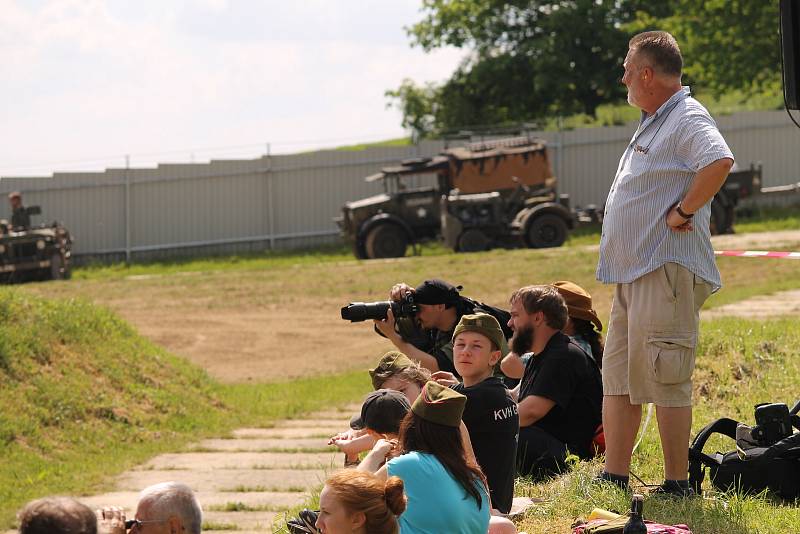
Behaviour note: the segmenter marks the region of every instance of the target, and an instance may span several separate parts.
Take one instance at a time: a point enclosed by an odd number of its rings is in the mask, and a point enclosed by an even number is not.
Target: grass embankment
[[[138,335],[129,325],[108,311],[79,300],[45,300],[14,289],[0,288],[0,529],[10,526],[19,507],[32,498],[57,494],[79,494],[104,488],[112,476],[164,451],[172,451],[208,435],[219,435],[240,425],[268,425],[272,421],[355,399],[369,386],[363,373],[271,384],[220,385],[211,380],[204,371],[168,353]]]

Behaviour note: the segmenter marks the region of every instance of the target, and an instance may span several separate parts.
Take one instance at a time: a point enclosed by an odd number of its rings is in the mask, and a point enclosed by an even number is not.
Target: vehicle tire
[[[370,230],[365,241],[365,249],[369,259],[401,257],[405,256],[409,240],[404,230],[395,224],[386,223],[378,226]]]
[[[490,241],[487,235],[479,229],[474,228],[467,230],[460,235],[458,239],[458,245],[456,250],[459,252],[478,252],[488,250],[490,245]]]
[[[358,259],[368,259],[368,257],[365,249],[365,245],[363,241],[356,240],[356,241],[353,245],[353,250],[354,256]]]
[[[567,225],[563,218],[550,213],[534,216],[533,221],[529,225],[526,233],[527,243],[530,248],[540,248],[559,247],[565,242],[568,231]]]
[[[732,229],[733,217],[733,210],[729,209],[720,202],[715,199],[711,204],[710,235],[716,235],[720,234],[733,233]]]
[[[63,259],[60,253],[56,253],[51,256],[50,261],[50,280],[61,280],[65,279],[65,270],[63,267]]]

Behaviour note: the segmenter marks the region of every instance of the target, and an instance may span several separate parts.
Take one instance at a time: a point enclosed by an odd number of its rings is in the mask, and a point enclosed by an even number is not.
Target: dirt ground
[[[338,308],[347,303],[340,295],[373,300],[386,298],[393,277],[403,272],[403,264],[378,262],[351,262],[331,268],[331,275],[309,280],[267,270],[242,272],[228,271],[160,276],[140,276],[114,280],[71,281],[67,283],[30,284],[27,289],[46,296],[83,297],[110,308],[130,322],[145,336],[173,353],[184,356],[208,370],[211,375],[224,382],[266,381],[332,373],[370,366],[391,344],[375,335],[369,323],[350,324],[338,318]],[[715,237],[716,249],[779,249],[783,244],[800,242],[800,231]],[[594,287],[595,306],[601,314],[607,313],[612,291],[607,287]],[[479,292],[476,296],[492,304],[503,305],[508,289],[503,287],[492,296]],[[408,273],[407,280],[414,283],[420,277],[417,273]],[[376,277],[375,271],[391,271],[387,278]],[[470,257],[459,256],[459,264],[475,261]],[[506,285],[517,282],[505,280]]]

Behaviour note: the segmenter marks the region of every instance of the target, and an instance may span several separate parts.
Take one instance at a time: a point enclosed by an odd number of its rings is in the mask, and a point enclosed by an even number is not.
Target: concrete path
[[[328,436],[347,429],[351,415],[361,407],[350,405],[340,411],[328,410],[297,419],[280,421],[272,428],[246,428],[233,431],[230,438],[207,439],[191,445],[183,452],[160,455],[140,466],[119,476],[111,493],[77,498],[93,509],[105,506],[118,506],[124,508],[128,518],[134,517],[139,491],[152,484],[167,481],[185,482],[194,489],[204,510],[204,533],[235,531],[239,534],[273,532],[273,521],[284,518],[285,510],[303,504],[323,483],[327,474],[343,466],[344,457],[336,448],[325,446]]]

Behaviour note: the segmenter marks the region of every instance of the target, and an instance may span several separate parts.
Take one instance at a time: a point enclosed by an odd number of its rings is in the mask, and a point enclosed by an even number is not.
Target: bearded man
[[[510,343],[512,352],[520,355],[532,353],[520,383],[513,392],[518,400],[520,427],[517,457],[520,475],[539,479],[562,472],[566,466],[566,457],[571,454],[589,460],[594,454],[592,439],[601,421],[602,391],[602,379],[597,365],[578,345],[562,332],[568,318],[568,309],[563,298],[554,286],[525,286],[511,295],[511,318],[507,325],[515,331]]]

